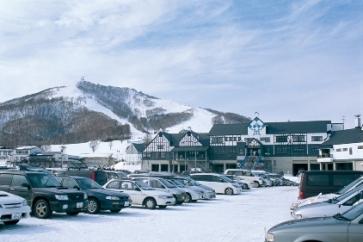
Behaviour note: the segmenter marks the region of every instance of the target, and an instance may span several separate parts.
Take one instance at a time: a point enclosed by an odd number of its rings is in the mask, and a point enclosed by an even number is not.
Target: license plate
[[[15,220],[19,220],[21,218],[21,214],[19,213],[14,213],[16,214],[12,214],[12,219]]]
[[[76,208],[83,208],[83,202],[79,202],[77,203],[76,204]]]
[[[125,201],[124,205],[125,207],[130,206],[130,203],[127,201]]]

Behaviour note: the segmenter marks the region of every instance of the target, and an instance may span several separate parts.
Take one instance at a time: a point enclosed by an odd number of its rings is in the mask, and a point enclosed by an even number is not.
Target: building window
[[[270,137],[261,137],[260,139],[261,141],[266,143],[270,143]]]
[[[157,149],[159,150],[164,149],[164,145],[159,144],[158,146],[157,144]]]
[[[276,136],[276,142],[278,143],[282,143],[287,142],[287,139],[288,137],[284,135],[285,136]]]
[[[293,135],[292,138],[293,142],[305,142],[305,135]]]
[[[241,141],[242,139],[241,137],[238,137],[238,141]],[[363,146],[362,146],[363,147]],[[362,148],[363,149],[363,148]]]
[[[312,141],[316,142],[323,141],[323,136],[312,136],[311,138],[311,142]]]
[[[211,137],[211,143],[214,144],[222,144],[223,142],[223,137]]]
[[[349,150],[349,154],[352,155],[353,154],[353,150],[350,146]]]
[[[340,152],[343,151],[339,148],[340,149],[336,149],[336,152]]]
[[[233,141],[237,141],[237,137],[233,137]]]
[[[343,152],[347,152],[348,150],[348,148],[343,148],[342,150]]]
[[[358,145],[357,149],[363,149],[363,145],[359,146]]]
[[[228,137],[224,137],[224,141],[228,141]]]

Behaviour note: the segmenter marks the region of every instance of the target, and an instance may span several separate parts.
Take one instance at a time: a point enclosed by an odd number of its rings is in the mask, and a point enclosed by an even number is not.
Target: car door
[[[75,179],[74,179],[70,177],[65,177],[63,178],[62,179],[62,183],[61,181],[62,186],[70,189],[80,189],[78,184]]]
[[[138,204],[139,206],[142,202],[142,201],[140,202],[141,198],[140,200],[141,193],[140,191],[136,191],[133,182],[127,181],[123,181],[121,182],[120,183],[120,189],[124,192],[129,195],[131,199],[133,204]]]
[[[10,187],[12,179],[12,174],[2,173],[0,175],[0,189],[1,191],[10,192]]]
[[[362,215],[350,224],[348,230],[348,242],[362,242],[363,240],[363,213]]]
[[[24,175],[15,175],[14,173],[10,187],[10,192],[21,197],[22,197],[27,200],[28,204],[31,204],[32,195],[31,188],[30,184],[27,179]]]

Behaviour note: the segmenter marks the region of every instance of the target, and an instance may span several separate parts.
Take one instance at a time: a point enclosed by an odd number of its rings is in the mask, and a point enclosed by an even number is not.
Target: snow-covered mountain
[[[167,100],[154,97],[134,89],[100,85],[85,81],[80,81],[74,86],[65,86],[52,88],[30,95],[8,101],[0,104],[0,145],[11,145],[63,143],[72,143],[85,142],[95,139],[107,140],[114,139],[140,138],[149,133],[161,129],[171,132],[178,132],[189,127],[198,132],[208,132],[214,123],[227,123],[244,122],[248,120],[246,117],[231,113],[225,113],[209,109],[197,108]]]

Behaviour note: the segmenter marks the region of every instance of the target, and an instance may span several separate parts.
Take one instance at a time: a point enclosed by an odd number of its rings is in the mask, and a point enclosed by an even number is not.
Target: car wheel
[[[110,209],[111,213],[118,213],[122,210],[120,209],[111,209],[111,211]]]
[[[233,189],[229,187],[225,189],[225,195],[233,195]]]
[[[155,209],[156,205],[156,203],[154,199],[152,198],[147,198],[144,202],[145,207],[149,209]]]
[[[68,215],[72,216],[76,216],[80,213],[78,212],[67,212]]]
[[[260,184],[256,181],[253,182],[254,186],[255,187],[257,188],[260,187]]]
[[[161,209],[164,209],[168,206],[166,205],[159,205],[160,210]]]
[[[14,225],[18,223],[20,221],[18,220],[14,220],[10,221],[4,221],[4,224],[7,225]]]
[[[98,201],[94,198],[90,198],[88,204],[87,208],[87,212],[91,214],[97,214],[99,211],[99,205]]]
[[[192,198],[190,194],[188,193],[186,193],[186,195],[184,199],[185,204],[186,203],[190,203],[192,200]]]
[[[52,212],[50,208],[49,204],[46,200],[42,199],[40,199],[36,201],[33,207],[33,213],[36,217],[44,219],[44,218],[48,218],[50,217]]]

